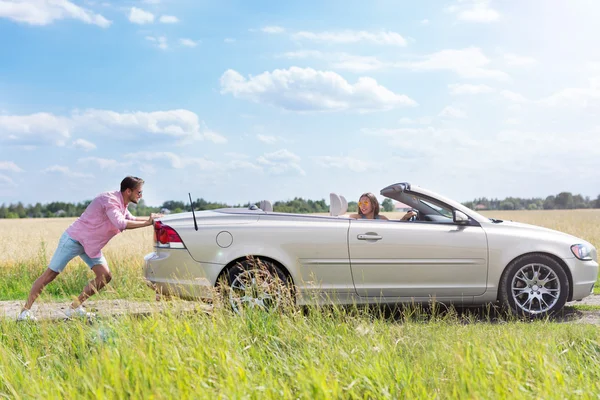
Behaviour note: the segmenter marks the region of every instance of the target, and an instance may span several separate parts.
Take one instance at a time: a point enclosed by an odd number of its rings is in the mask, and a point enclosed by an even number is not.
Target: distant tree
[[[557,196],[555,200],[555,204],[556,208],[561,209],[573,209],[574,207],[574,202],[573,195],[569,192],[562,192],[557,195]]]
[[[555,207],[555,196],[548,196],[544,202],[543,204],[543,208],[546,209],[554,209]]]
[[[178,208],[180,209],[184,209],[185,207],[184,203],[180,201],[167,201],[162,204],[161,208],[166,208],[172,210],[174,210]]]
[[[589,207],[588,204],[588,202],[586,202],[586,198],[585,200],[582,195],[578,194],[574,196],[573,197],[573,208],[578,209],[584,209]],[[589,202],[589,197],[588,200]]]
[[[515,208],[515,204],[511,201],[504,201],[500,203],[500,209],[503,210],[514,210]]]
[[[596,208],[600,208],[600,196],[599,194],[596,200],[595,199],[595,203],[594,207]]]
[[[348,203],[348,210],[346,211],[354,213],[358,212],[358,203],[354,201],[352,201]]]
[[[385,199],[384,200],[382,204],[383,210],[383,211],[387,212],[391,212],[394,211],[394,205],[392,199],[388,198],[387,198]]]
[[[538,209],[538,205],[535,203],[530,203],[527,208],[529,210],[536,210]]]

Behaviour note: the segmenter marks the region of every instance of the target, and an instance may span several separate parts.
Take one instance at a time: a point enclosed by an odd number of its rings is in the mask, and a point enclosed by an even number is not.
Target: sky
[[[544,197],[566,191],[596,198],[600,193],[600,58],[598,50],[600,3],[596,0],[450,0],[446,1],[354,0],[251,1],[243,0],[143,0],[97,1],[55,0],[0,0],[0,203],[77,202],[91,199],[102,191],[118,190],[121,179],[128,175],[143,177],[145,203],[157,206],[168,200],[187,201],[189,191],[193,197],[230,204],[295,198],[328,199],[331,191],[356,201],[362,192],[378,192],[386,185],[407,181],[462,202],[477,198]]]

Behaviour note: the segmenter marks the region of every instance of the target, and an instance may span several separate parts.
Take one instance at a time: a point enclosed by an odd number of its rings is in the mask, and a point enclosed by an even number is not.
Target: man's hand
[[[159,218],[162,218],[164,215],[160,213],[151,213],[150,218],[153,221]]]
[[[149,217],[148,216],[147,224],[149,225],[153,225],[155,220],[164,216],[163,214],[157,213],[151,213]]]

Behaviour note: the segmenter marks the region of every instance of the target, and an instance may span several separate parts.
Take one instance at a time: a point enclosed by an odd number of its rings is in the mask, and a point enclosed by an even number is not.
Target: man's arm
[[[163,214],[152,213],[150,216],[146,217],[135,217],[134,216],[135,220],[128,220],[127,223],[126,229],[134,229],[143,227],[153,225],[154,220],[159,218],[163,216]]]

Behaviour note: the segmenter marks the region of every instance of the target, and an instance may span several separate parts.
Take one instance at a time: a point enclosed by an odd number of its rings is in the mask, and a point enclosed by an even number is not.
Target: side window
[[[427,215],[432,218],[428,220],[443,222],[453,222],[453,212],[449,207],[440,205],[432,202],[428,200],[420,199],[419,198],[419,202],[428,210]]]

